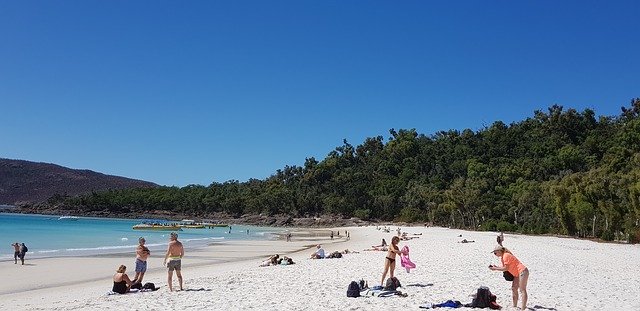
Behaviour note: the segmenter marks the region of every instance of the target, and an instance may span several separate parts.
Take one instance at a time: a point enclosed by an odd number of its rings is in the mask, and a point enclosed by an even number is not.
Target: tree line
[[[579,111],[555,105],[544,111],[535,111],[532,117],[508,125],[500,121],[476,131],[470,129],[441,131],[430,135],[417,133],[415,129],[390,130],[387,140],[381,136],[367,138],[356,147],[345,140],[323,159],[307,158],[302,166],[285,166],[266,179],[251,179],[245,182],[232,180],[207,186],[165,187],[97,192],[77,197],[53,196],[47,203],[52,206],[63,206],[86,210],[108,210],[112,212],[138,212],[163,211],[204,217],[221,212],[236,216],[247,214],[289,215],[300,217],[331,215],[388,221],[420,222],[441,226],[482,230],[514,231],[539,234],[550,233],[586,237],[597,237],[607,240],[619,239],[640,240],[640,99],[635,99],[616,116],[598,116],[590,109]]]

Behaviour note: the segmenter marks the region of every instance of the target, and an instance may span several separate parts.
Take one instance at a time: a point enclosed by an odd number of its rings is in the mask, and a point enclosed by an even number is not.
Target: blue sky
[[[615,115],[634,97],[640,97],[640,52],[639,1],[164,1],[0,1],[0,157],[52,163],[178,186],[266,177],[287,165],[302,165],[306,157],[323,158],[346,138],[354,146],[376,135],[389,136],[388,129],[413,128],[424,135],[447,129],[479,129],[499,119],[508,123],[530,117],[534,111],[558,104],[580,110],[591,107],[599,115]]]

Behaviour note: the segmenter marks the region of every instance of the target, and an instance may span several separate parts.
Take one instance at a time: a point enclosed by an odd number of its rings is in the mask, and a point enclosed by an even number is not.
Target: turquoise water
[[[133,230],[132,226],[141,222],[141,220],[82,217],[77,221],[59,220],[59,216],[0,213],[0,256],[0,260],[13,260],[13,248],[11,244],[17,242],[24,243],[29,247],[28,257],[51,257],[107,254],[133,251],[137,245],[138,237],[145,237],[147,246],[152,250],[165,250],[170,231],[147,231]],[[197,248],[216,242],[239,240],[265,240],[274,238],[273,234],[283,229],[249,226],[233,225],[229,234],[229,228],[199,229],[184,229],[178,233],[179,239],[188,248]]]

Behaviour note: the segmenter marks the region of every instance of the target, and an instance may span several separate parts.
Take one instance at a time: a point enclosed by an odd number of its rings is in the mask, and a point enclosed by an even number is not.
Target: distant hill
[[[73,196],[101,190],[135,188],[147,188],[158,187],[158,185],[150,182],[103,174],[89,170],[72,169],[53,164],[0,158],[0,204],[14,204],[22,202],[42,202],[56,194]]]

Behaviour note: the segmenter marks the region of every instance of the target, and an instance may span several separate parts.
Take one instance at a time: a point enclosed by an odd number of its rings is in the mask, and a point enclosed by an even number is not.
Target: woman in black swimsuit
[[[392,279],[394,276],[394,272],[396,264],[396,255],[401,253],[398,246],[400,240],[398,236],[394,236],[391,241],[391,245],[389,247],[388,252],[385,258],[385,264],[383,273],[381,281],[381,286],[384,286],[384,281],[388,271],[390,276]]]
[[[120,294],[124,294],[128,292],[132,283],[128,276],[125,272],[126,270],[126,266],[122,265],[120,265],[116,272],[116,273],[113,277],[113,287],[112,291]]]

